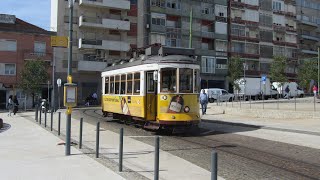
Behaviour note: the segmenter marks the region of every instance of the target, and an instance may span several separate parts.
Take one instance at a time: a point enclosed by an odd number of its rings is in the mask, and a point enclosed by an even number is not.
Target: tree
[[[318,75],[318,65],[317,61],[311,60],[305,60],[299,68],[298,73],[298,77],[299,85],[303,88],[307,88],[311,80],[313,80],[317,81]]]
[[[47,67],[44,61],[38,60],[33,60],[31,61],[27,61],[25,64],[24,68],[21,73],[21,80],[19,84],[19,86],[28,96],[28,94],[32,95],[33,105],[34,107],[34,99],[35,95],[41,92],[42,86],[42,85],[46,83],[49,78],[49,76],[47,71]]]
[[[276,56],[271,64],[270,71],[270,78],[272,82],[278,82],[282,85],[286,82],[288,81],[286,74],[286,58],[282,56]]]
[[[243,64],[240,58],[241,57],[235,56],[237,57],[231,57],[231,58],[228,63],[228,74],[227,78],[228,80],[234,88],[235,89],[239,91],[240,89],[239,84],[235,83],[235,81],[239,79],[242,74],[243,70]]]

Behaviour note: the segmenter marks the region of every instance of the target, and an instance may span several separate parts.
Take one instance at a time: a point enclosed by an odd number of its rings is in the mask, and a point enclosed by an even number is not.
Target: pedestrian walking
[[[18,97],[14,96],[13,101],[13,107],[14,105],[13,110],[14,115],[16,115],[16,114],[18,110],[19,103],[17,98]]]
[[[286,100],[286,98],[289,99],[290,97],[289,98],[290,89],[288,84],[287,87],[285,89],[285,93],[286,93],[284,97]]]
[[[14,106],[13,108],[13,99],[12,95],[10,95],[8,101],[7,107],[8,111],[8,116],[11,116]]]
[[[208,98],[207,94],[206,94],[204,89],[203,89],[201,94],[200,92],[200,102],[202,111],[202,115],[206,114],[206,111],[208,102]]]
[[[314,85],[312,89],[315,97],[317,96],[318,89],[316,85]]]

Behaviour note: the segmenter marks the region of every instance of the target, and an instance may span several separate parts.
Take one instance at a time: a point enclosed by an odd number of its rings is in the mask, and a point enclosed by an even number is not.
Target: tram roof
[[[143,55],[136,58],[132,58],[129,62],[124,62],[123,64],[113,65],[115,66],[110,66],[104,69],[104,71],[107,71],[119,69],[136,66],[146,64],[152,64],[167,63],[171,63],[192,64],[198,64],[195,58],[191,57],[194,55],[194,49],[182,48],[169,48],[169,51],[167,47],[161,47],[157,49],[148,48],[146,51],[146,55]],[[177,53],[181,53],[181,49],[182,50],[184,51],[184,55],[174,54]]]

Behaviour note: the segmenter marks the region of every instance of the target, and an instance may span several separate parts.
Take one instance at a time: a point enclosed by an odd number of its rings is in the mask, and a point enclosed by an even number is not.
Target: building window
[[[35,42],[34,45],[34,53],[39,56],[44,56],[46,52],[46,43],[44,42]]]
[[[12,40],[0,39],[0,51],[9,51],[16,52],[17,50],[17,44],[16,40]]]
[[[151,5],[154,6],[160,7],[164,8],[165,6],[165,0],[151,0]]]
[[[214,71],[214,59],[215,61],[214,57],[209,57],[203,56],[201,60],[201,73],[213,73]]]
[[[202,10],[202,14],[209,14],[210,13],[209,8],[203,8]]]
[[[273,9],[273,10],[280,11],[282,10],[282,6],[281,2],[273,1],[273,7],[272,5]]]
[[[227,59],[225,59],[217,58],[216,61],[216,69],[227,69],[228,68],[227,63]]]
[[[5,64],[5,75],[15,75],[16,73],[16,65],[14,64]]]
[[[167,0],[167,6],[165,7],[175,9],[180,9],[181,4],[180,0]]]
[[[215,15],[218,16],[223,17],[227,17],[227,6],[217,5],[216,3],[215,8]]]
[[[232,42],[232,52],[240,53],[244,53],[245,51],[245,44],[240,42]]]
[[[220,41],[216,40],[215,42],[216,44],[215,48],[216,46],[216,51],[226,52],[227,50],[227,41]]]
[[[244,37],[245,35],[245,26],[243,26],[232,24],[231,29],[231,34],[234,36],[240,36]]]

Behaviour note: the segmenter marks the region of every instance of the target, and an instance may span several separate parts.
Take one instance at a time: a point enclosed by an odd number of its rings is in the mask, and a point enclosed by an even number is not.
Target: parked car
[[[205,89],[206,94],[207,92],[208,98],[210,103],[212,103],[218,100],[221,102],[225,102],[227,101],[232,102],[230,101],[234,100],[234,94],[229,93],[229,92],[224,89],[216,88],[208,88],[210,89]]]

